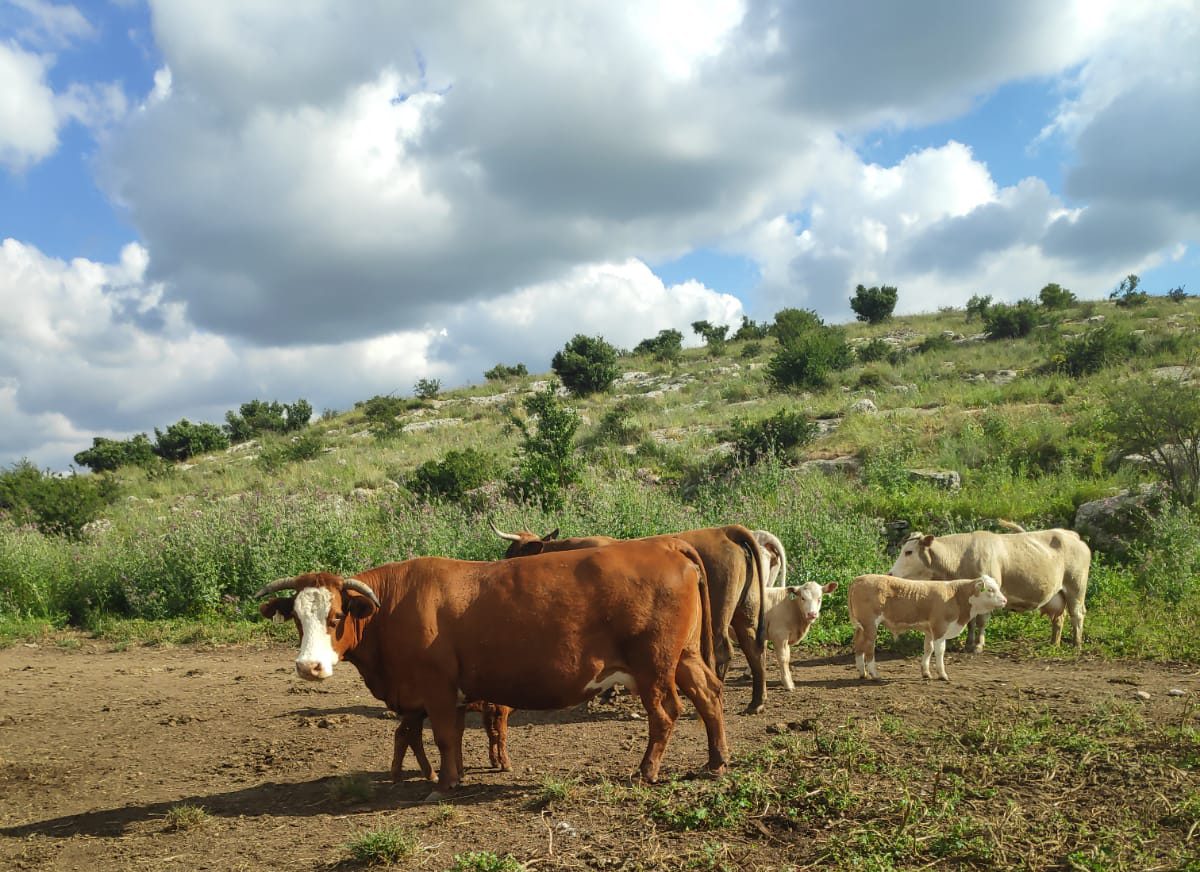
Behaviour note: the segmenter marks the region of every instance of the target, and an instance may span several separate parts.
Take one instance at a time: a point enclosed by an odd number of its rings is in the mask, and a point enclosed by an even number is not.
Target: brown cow
[[[377,567],[347,579],[324,572],[275,581],[258,592],[259,596],[289,588],[298,591],[293,599],[273,599],[259,606],[263,616],[294,617],[302,638],[295,669],[303,679],[327,679],[340,659],[355,664],[372,694],[403,716],[395,741],[398,750],[415,744],[412,728],[421,712],[427,712],[441,756],[438,785],[431,799],[458,785],[463,777],[461,743],[466,702],[483,699],[518,708],[551,709],[575,705],[619,681],[638,693],[646,710],[650,738],[639,768],[643,780],[656,781],[663,752],[681,710],[677,687],[694,703],[708,733],[708,769],[723,772],[728,760],[722,705],[723,690],[713,668],[713,638],[704,565],[695,549],[680,540],[662,539],[497,563],[421,558]]]
[[[757,714],[763,710],[766,694],[766,681],[763,657],[765,642],[765,595],[766,573],[759,543],[751,531],[739,524],[721,527],[703,528],[632,541],[646,541],[675,537],[691,544],[701,556],[707,573],[716,648],[717,674],[723,681],[732,657],[732,643],[728,632],[732,628],[747,659],[753,682],[752,699],[744,713]],[[511,543],[505,554],[506,558],[608,545],[622,540],[599,536],[558,539],[558,529],[540,538],[530,532],[504,533],[493,525],[492,529],[497,535]]]

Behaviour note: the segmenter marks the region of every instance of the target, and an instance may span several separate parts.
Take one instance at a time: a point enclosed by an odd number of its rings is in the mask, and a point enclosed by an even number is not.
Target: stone
[[[823,458],[804,461],[799,466],[800,470],[808,472],[818,472],[828,475],[840,474],[855,475],[861,471],[861,461],[853,455],[845,455],[832,458]]]
[[[1133,695],[1135,699],[1142,701],[1147,701],[1151,698],[1151,694],[1143,690],[1135,691]]]
[[[959,472],[954,470],[919,468],[906,470],[911,480],[929,482],[940,488],[953,491],[961,489],[961,476]]]
[[[876,413],[878,409],[874,401],[867,397],[864,397],[854,402],[850,407],[850,411],[859,413],[868,414]]]
[[[1181,689],[1177,688],[1172,688],[1167,691],[1167,695],[1173,697],[1180,697],[1185,695],[1185,691]]]
[[[1142,484],[1136,488],[1123,490],[1111,496],[1083,503],[1077,509],[1072,528],[1081,535],[1093,549],[1117,556],[1123,556],[1128,553],[1131,542],[1142,534],[1151,521],[1167,503],[1168,495],[1165,484]]]
[[[1001,385],[1009,384],[1018,377],[1018,372],[1011,370],[999,370],[993,374],[992,379],[993,383]]]

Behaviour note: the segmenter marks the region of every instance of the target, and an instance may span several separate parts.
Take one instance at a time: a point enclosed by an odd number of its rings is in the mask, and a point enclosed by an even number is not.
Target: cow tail
[[[715,672],[717,668],[715,654],[715,643],[712,624],[711,603],[706,572],[703,561],[693,547],[689,545],[684,553],[691,560],[697,571],[702,616],[701,635],[701,655],[705,663]]]
[[[766,579],[762,559],[762,553],[758,542],[750,531],[744,528],[735,527],[730,530],[731,537],[747,552],[748,568],[752,569],[757,583],[759,595],[759,605],[756,629],[756,644],[761,651],[764,647],[766,638],[765,623],[766,600],[765,595]],[[743,605],[748,589],[748,585],[744,589],[739,608]]]

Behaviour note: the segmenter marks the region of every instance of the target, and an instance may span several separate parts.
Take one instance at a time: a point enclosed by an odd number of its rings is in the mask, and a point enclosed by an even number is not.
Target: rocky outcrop
[[[1077,509],[1073,527],[1094,550],[1119,556],[1127,553],[1131,542],[1144,535],[1155,518],[1165,507],[1168,499],[1168,492],[1164,484],[1145,484],[1133,489],[1123,490],[1115,495],[1081,504]]]

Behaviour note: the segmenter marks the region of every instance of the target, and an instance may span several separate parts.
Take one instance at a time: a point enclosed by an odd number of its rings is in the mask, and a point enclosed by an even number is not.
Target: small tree
[[[729,327],[725,325],[714,325],[706,320],[698,320],[691,324],[693,331],[704,339],[710,354],[717,355],[724,351]]]
[[[1167,296],[1171,301],[1178,303],[1184,302],[1189,296],[1185,289],[1185,284],[1171,289],[1168,291]]]
[[[982,321],[992,302],[992,295],[980,295],[976,294],[969,299],[966,305],[966,316],[968,321],[978,318]]]
[[[1065,341],[1061,351],[1052,358],[1054,368],[1076,378],[1097,372],[1106,367],[1127,361],[1141,348],[1141,338],[1129,331],[1107,323]]]
[[[401,398],[381,395],[377,395],[361,404],[366,419],[373,435],[378,439],[385,441],[393,439],[399,436],[402,430],[402,426],[397,417],[410,408],[409,402]]]
[[[1166,482],[1173,498],[1189,507],[1195,506],[1200,485],[1200,387],[1172,380],[1130,379],[1112,386],[1105,392],[1106,412],[1104,426],[1113,439],[1119,457],[1138,455]]]
[[[767,378],[777,389],[819,388],[827,385],[831,371],[847,369],[853,362],[854,355],[841,330],[837,328],[823,326],[808,331],[783,344],[767,364]]]
[[[857,320],[875,324],[881,323],[891,318],[898,298],[898,289],[893,286],[866,287],[860,283],[856,288],[855,295],[849,299],[852,310],[856,313]]]
[[[1116,289],[1110,293],[1110,299],[1115,301],[1118,307],[1134,307],[1146,304],[1149,300],[1149,296],[1145,292],[1138,290],[1140,279],[1136,274],[1130,274],[1121,281]]]
[[[984,329],[989,339],[1021,338],[1027,336],[1039,322],[1036,304],[1031,300],[1025,299],[1014,305],[999,303],[990,306],[983,314]]]
[[[429,460],[417,467],[412,476],[410,485],[415,492],[427,498],[460,501],[468,491],[481,487],[496,478],[500,471],[496,459],[490,455],[472,448],[448,451],[440,461]]]
[[[94,437],[92,448],[74,454],[74,462],[95,472],[112,471],[122,466],[140,466],[145,467],[155,462],[154,449],[146,434],[142,433],[127,440],[113,440],[102,437]]]
[[[433,378],[420,378],[414,385],[414,394],[421,399],[432,399],[436,397],[441,389],[441,383],[439,379]]]
[[[551,366],[569,392],[577,396],[584,396],[606,390],[618,376],[617,350],[600,336],[592,337],[577,333],[553,358]]]
[[[117,486],[110,476],[56,475],[48,471],[42,472],[28,460],[23,460],[0,472],[0,510],[6,511],[19,523],[33,524],[45,533],[77,536],[85,524],[95,519],[103,509],[117,497]]]
[[[510,490],[516,498],[526,502],[537,502],[544,511],[555,511],[562,507],[564,500],[563,491],[580,479],[582,461],[574,450],[576,432],[582,422],[577,413],[557,397],[555,384],[550,384],[542,391],[526,397],[522,404],[527,417],[511,416],[510,423],[521,433],[521,443],[518,449],[517,467],[510,479]]]
[[[182,461],[203,453],[229,448],[230,441],[220,426],[208,423],[193,423],[184,418],[169,426],[165,432],[155,428],[156,441],[154,450],[157,455],[168,461]]]
[[[527,376],[529,371],[524,363],[520,363],[510,366],[499,363],[487,371],[483,374],[488,381],[503,381],[511,378]]]
[[[740,465],[752,465],[769,456],[785,457],[792,449],[810,442],[816,435],[819,428],[802,413],[783,409],[772,416],[755,422],[748,422],[738,418],[732,421],[728,437],[733,443],[733,460]]]
[[[1039,293],[1039,299],[1042,306],[1048,310],[1059,310],[1067,308],[1075,304],[1077,299],[1074,293],[1056,283],[1050,283],[1043,287]]]
[[[764,322],[760,323],[754,321],[747,316],[743,315],[741,324],[732,337],[733,341],[758,340],[765,339],[770,333],[770,324]]]
[[[824,326],[822,319],[814,312],[810,310],[791,308],[786,308],[776,313],[770,331],[774,335],[781,345],[788,343],[805,333]]]
[[[633,350],[634,354],[650,354],[657,360],[663,362],[672,362],[678,360],[681,355],[683,335],[680,331],[673,329],[660,330],[655,337],[642,340]]]
[[[294,432],[305,428],[311,420],[313,415],[313,407],[305,398],[299,398],[293,403],[285,405],[285,413],[286,419],[285,432]]]

